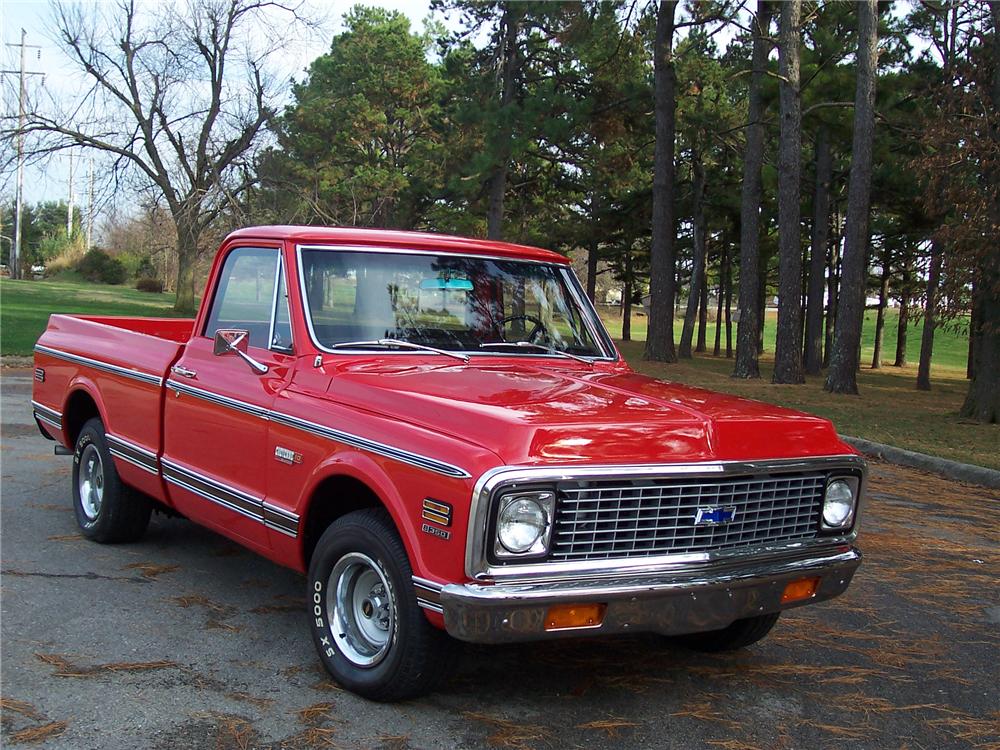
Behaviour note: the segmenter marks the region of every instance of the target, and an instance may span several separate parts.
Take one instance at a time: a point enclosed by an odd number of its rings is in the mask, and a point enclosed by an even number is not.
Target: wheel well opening
[[[308,567],[313,552],[321,536],[330,524],[348,513],[367,508],[380,508],[384,506],[378,497],[366,484],[352,477],[344,476],[334,476],[326,479],[315,489],[309,503],[307,514],[304,524],[303,549],[303,557],[304,567]]]
[[[64,425],[70,441],[70,446],[74,446],[81,430],[88,420],[95,417],[100,417],[100,413],[96,404],[92,397],[84,390],[76,390],[71,395],[68,401],[63,418]]]

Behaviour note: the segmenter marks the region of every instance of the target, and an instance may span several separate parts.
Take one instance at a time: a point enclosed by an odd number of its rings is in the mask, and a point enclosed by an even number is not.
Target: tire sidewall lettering
[[[74,453],[74,464],[78,466],[80,462],[83,450],[90,444],[94,442],[93,437],[90,433],[84,432],[78,439],[75,452]]]
[[[322,604],[323,596],[322,592],[323,588],[323,584],[321,580],[314,580],[313,585],[312,608],[311,612],[314,617],[314,623],[316,628],[322,631],[329,631],[326,621],[326,616],[323,610]]]
[[[78,480],[82,454],[86,447],[93,444],[100,454],[100,445],[95,442],[93,434],[85,430],[78,438],[73,458],[74,463],[73,486],[74,505],[79,525],[86,530],[95,528],[103,517],[103,506],[94,519],[88,519],[80,507],[81,503]]]

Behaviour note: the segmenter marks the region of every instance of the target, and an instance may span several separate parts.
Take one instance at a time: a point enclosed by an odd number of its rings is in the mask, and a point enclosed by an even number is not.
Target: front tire
[[[84,536],[99,543],[135,542],[142,537],[148,525],[152,508],[150,500],[122,483],[107,444],[104,427],[100,419],[94,418],[86,422],[79,435],[75,447],[72,477],[74,509],[79,528]]]
[[[690,649],[710,653],[733,651],[753,644],[761,640],[768,634],[779,619],[779,612],[737,620],[727,627],[719,630],[691,634],[678,637],[679,642]]]
[[[430,624],[418,604],[412,582],[412,571],[404,547],[388,514],[382,509],[366,509],[345,515],[330,525],[319,540],[310,563],[308,590],[311,628],[315,645],[326,669],[337,682],[352,692],[372,700],[387,702],[402,700],[430,692],[448,672],[452,660],[453,644],[447,635]]]

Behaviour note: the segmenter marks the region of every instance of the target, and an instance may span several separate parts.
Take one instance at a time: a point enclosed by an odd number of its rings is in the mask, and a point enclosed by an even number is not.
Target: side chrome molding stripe
[[[269,416],[269,410],[245,402],[218,394],[169,378],[166,382],[167,388],[225,407],[246,413],[267,420]]]
[[[62,414],[57,411],[32,400],[33,416],[40,421],[58,430],[62,431]]]
[[[307,420],[280,412],[259,407],[180,382],[169,378],[165,385],[170,389],[267,420],[307,432],[329,440],[354,447],[446,476],[457,478],[470,478],[470,474],[462,468],[428,457],[407,451],[356,435],[324,426]]]
[[[159,475],[159,464],[156,454],[110,433],[106,433],[109,450],[112,455],[155,475]]]
[[[440,602],[440,596],[443,586],[432,581],[414,575],[412,578],[416,593],[418,606],[439,613],[443,613],[443,608]]]
[[[268,414],[272,421],[305,431],[330,440],[351,446],[440,474],[455,478],[470,478],[470,474],[459,467],[434,459],[387,445],[365,438],[321,425],[294,416],[272,411]]]
[[[294,538],[298,535],[299,516],[265,502],[261,499],[216,481],[165,458],[161,460],[163,476],[169,482],[232,511],[239,513],[268,527]]]
[[[163,378],[147,373],[122,367],[105,362],[51,348],[40,344],[35,344],[34,351],[102,371],[130,378],[145,383],[159,386],[163,386]]]

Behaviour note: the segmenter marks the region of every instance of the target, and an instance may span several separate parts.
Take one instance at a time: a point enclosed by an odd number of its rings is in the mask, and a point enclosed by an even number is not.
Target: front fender
[[[409,494],[413,497],[404,497],[398,488],[404,486],[416,489],[410,477],[401,477],[392,475],[418,470],[411,467],[403,468],[358,450],[339,450],[320,462],[312,471],[297,504],[303,522],[309,515],[313,503],[324,501],[319,488],[325,481],[337,477],[348,477],[365,485],[388,512],[404,544],[414,575],[425,576],[442,567],[442,550],[433,548],[422,539],[419,528],[420,508],[415,498],[420,492]],[[464,547],[464,527],[461,535],[456,528],[452,536],[454,559],[461,564]],[[308,564],[303,556],[302,567],[307,568]]]

